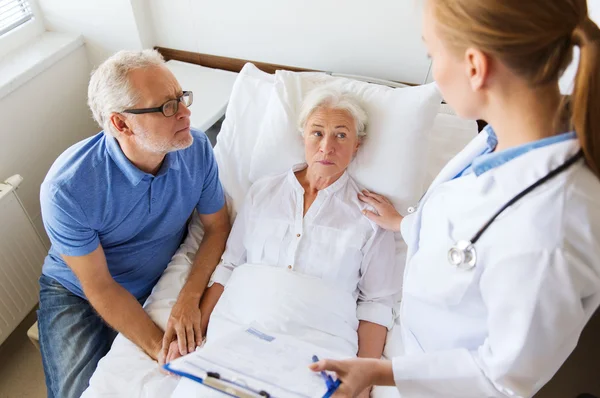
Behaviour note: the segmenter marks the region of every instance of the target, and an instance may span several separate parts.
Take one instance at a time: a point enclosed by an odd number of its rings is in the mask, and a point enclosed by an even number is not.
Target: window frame
[[[45,32],[45,28],[41,12],[36,0],[27,0],[32,10],[33,18],[26,22],[14,28],[8,32],[0,36],[0,57],[2,57],[8,53],[21,47],[38,36]]]

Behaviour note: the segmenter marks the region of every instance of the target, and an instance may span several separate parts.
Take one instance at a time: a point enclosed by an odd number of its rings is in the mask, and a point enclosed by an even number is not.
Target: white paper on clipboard
[[[223,378],[246,386],[256,391],[266,391],[273,397],[281,398],[292,397],[304,397],[309,398],[322,397],[328,390],[321,375],[307,369],[312,362],[312,356],[316,354],[320,358],[328,358],[341,359],[340,355],[290,336],[280,335],[269,335],[254,327],[250,327],[231,333],[208,344],[195,352],[175,360],[168,365],[172,369],[201,378],[205,377],[207,372],[217,372]]]

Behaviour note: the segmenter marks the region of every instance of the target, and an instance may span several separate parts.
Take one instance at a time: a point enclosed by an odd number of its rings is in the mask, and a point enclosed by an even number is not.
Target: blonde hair
[[[572,60],[574,46],[580,47],[580,60],[570,104],[563,103],[562,114],[569,114],[571,127],[575,129],[589,167],[600,179],[600,29],[589,17],[586,0],[561,0],[541,1],[507,0],[430,0],[440,35],[449,45],[459,49],[474,47],[497,58],[516,73],[526,79],[533,87],[556,83]]]

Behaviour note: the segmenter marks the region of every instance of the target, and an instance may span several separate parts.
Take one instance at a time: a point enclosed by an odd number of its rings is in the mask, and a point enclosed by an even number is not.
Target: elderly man
[[[182,354],[195,349],[201,342],[199,300],[223,251],[230,228],[223,191],[219,181],[217,167],[209,141],[203,133],[190,130],[190,107],[193,94],[182,89],[158,52],[147,50],[139,52],[119,52],[102,64],[91,77],[88,94],[92,114],[104,131],[69,148],[54,163],[41,187],[41,204],[44,223],[52,245],[43,267],[38,316],[41,349],[49,397],[79,397],[86,388],[99,360],[107,353],[117,332],[121,332],[154,359],[163,361],[171,341],[176,338]],[[188,279],[172,311],[165,334],[145,313],[141,305],[161,275],[185,234],[187,220],[196,208],[206,231]]]

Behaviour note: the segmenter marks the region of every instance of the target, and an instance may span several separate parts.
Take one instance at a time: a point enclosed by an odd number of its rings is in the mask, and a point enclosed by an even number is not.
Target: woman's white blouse
[[[296,166],[287,173],[257,181],[251,188],[232,228],[224,254],[211,279],[211,283],[218,283],[225,286],[234,268],[245,263],[270,265],[317,277],[351,293],[357,298],[357,318],[391,328],[393,320],[394,297],[400,292],[403,266],[395,263],[395,245],[393,233],[383,230],[365,217],[361,212],[369,207],[358,200],[359,187],[346,173],[330,186],[320,191],[304,217],[304,191],[294,173],[305,168],[305,164]]]

